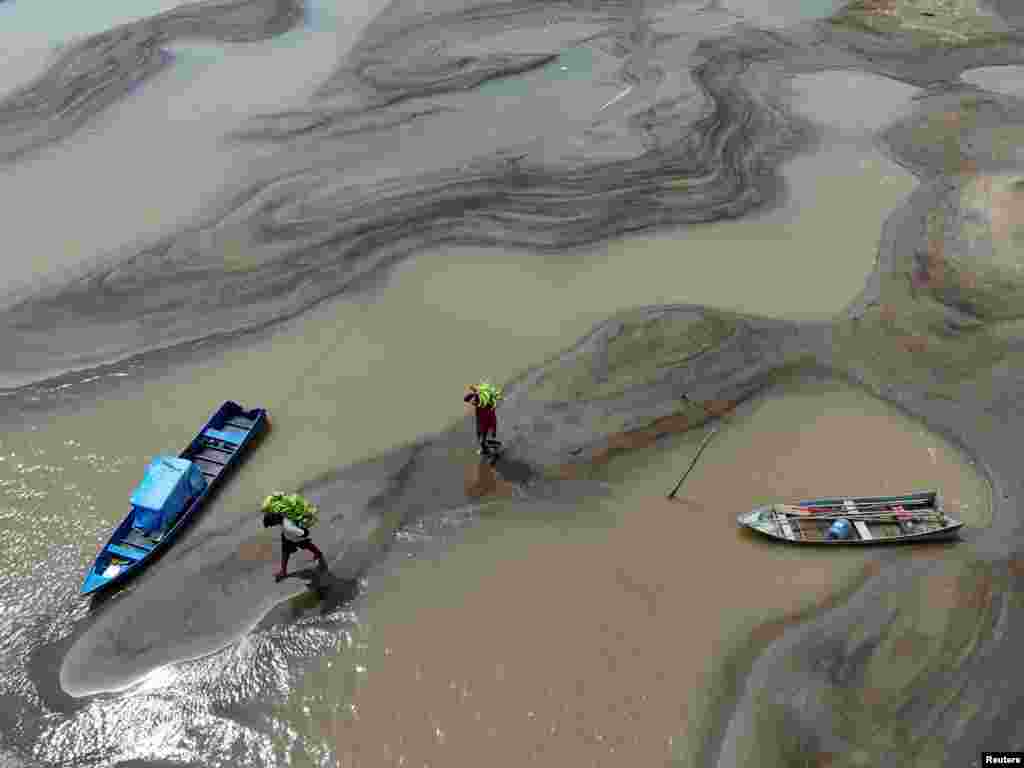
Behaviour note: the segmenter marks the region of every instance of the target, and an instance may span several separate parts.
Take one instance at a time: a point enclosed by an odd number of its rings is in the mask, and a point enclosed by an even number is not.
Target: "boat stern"
[[[760,530],[766,530],[773,528],[772,521],[772,515],[773,509],[771,505],[756,508],[750,511],[737,516],[737,521],[740,526],[744,526]]]
[[[80,589],[80,595],[84,596],[95,593],[112,583],[124,579],[133,568],[135,564],[123,563],[115,563],[110,553],[105,548],[94,562],[87,574]]]
[[[97,574],[94,570],[90,570],[83,583],[80,590],[80,595],[88,595],[98,591],[112,580]]]

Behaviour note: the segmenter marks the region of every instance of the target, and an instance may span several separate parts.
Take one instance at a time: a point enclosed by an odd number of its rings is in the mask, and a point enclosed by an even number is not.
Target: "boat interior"
[[[850,538],[862,540],[884,539],[935,532],[948,526],[934,508],[920,511],[903,521],[895,520],[853,520]],[[788,519],[795,539],[810,541],[828,541],[827,533],[833,521],[832,519],[815,519],[789,514]]]
[[[836,540],[828,535],[831,527],[838,520],[844,518],[850,523],[849,533],[841,541],[859,541],[888,540],[929,535],[960,526],[958,522],[950,519],[944,514],[940,497],[935,491],[898,497],[870,497],[817,499],[802,501],[796,505],[775,504],[760,508],[740,517],[740,522],[768,534],[795,541],[816,542],[831,542]]]

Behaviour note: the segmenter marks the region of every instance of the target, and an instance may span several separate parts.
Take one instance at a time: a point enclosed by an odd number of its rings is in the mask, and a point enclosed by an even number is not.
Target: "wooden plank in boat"
[[[147,552],[141,548],[130,546],[124,546],[116,543],[112,543],[107,546],[107,549],[114,554],[136,561],[145,559]]]
[[[209,478],[215,477],[226,468],[223,464],[212,462],[207,459],[199,457],[194,457],[193,461],[199,466],[202,473]]]
[[[134,528],[124,537],[123,542],[133,546],[148,550],[153,549],[159,542],[161,536],[149,534],[137,528]]]
[[[201,444],[202,446],[201,451],[213,451],[218,452],[224,456],[228,457],[235,452],[235,447],[227,443],[222,443],[213,439],[203,436]]]
[[[192,458],[195,460],[201,459],[210,463],[224,466],[228,460],[228,456],[223,453],[209,447],[205,447],[204,449],[194,454]]]
[[[234,446],[241,444],[246,436],[246,433],[234,428],[220,430],[211,428],[207,428],[202,433],[205,438],[215,440]]]

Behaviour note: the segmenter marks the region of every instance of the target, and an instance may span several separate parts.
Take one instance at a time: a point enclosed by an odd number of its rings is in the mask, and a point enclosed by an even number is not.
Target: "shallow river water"
[[[783,382],[727,419],[676,502],[663,499],[703,435],[676,436],[594,470],[611,495],[568,502],[491,501],[475,513],[442,521],[457,534],[402,532],[393,555],[367,574],[359,599],[298,623],[260,628],[210,657],[158,668],[131,690],[70,700],[38,665],[89,617],[77,594],[84,569],[126,510],[128,497],[150,455],[179,449],[221,400],[268,407],[275,428],[188,534],[200,538],[226,522],[251,517],[267,490],[296,487],[327,472],[443,429],[463,415],[462,389],[483,374],[501,382],[560,351],[613,311],[642,304],[693,303],[795,320],[831,318],[854,299],[874,265],[882,223],[915,186],[915,179],[872,144],[873,133],[907,109],[918,89],[878,76],[832,71],[793,78],[791,107],[815,126],[820,141],[779,168],[784,190],[778,203],[735,219],[615,238],[602,244],[543,255],[511,248],[461,246],[417,252],[366,294],[328,300],[272,328],[219,346],[172,370],[129,361],[104,372],[103,397],[92,398],[88,380],[61,393],[64,405],[13,418],[0,446],[0,765],[118,765],[118,761],[164,759],[199,765],[592,765],[653,764],[672,758],[693,767],[726,659],[764,622],[787,620],[837,594],[877,565],[872,551],[808,552],[759,540],[736,529],[735,515],[763,501],[839,493],[886,493],[941,487],[953,512],[977,529],[992,523],[987,484],[957,449],[900,413],[848,384]],[[175,43],[173,65],[75,136],[0,170],[0,209],[5,210],[6,290],[52,279],[123,245],[177,229],[271,149],[220,141],[254,112],[302,105],[384,6],[370,1],[336,7],[324,1],[311,4],[305,25],[268,42],[225,45]],[[51,26],[41,7],[19,1],[0,4],[0,46],[17,53],[11,68],[0,68],[0,94],[42,70],[48,46],[171,8],[174,3],[108,4],[102,17],[78,11]],[[836,3],[744,2],[719,3],[728,14],[767,27],[823,17]],[[569,56],[538,77],[568,78],[592,59]],[[508,78],[476,98],[513,99],[524,83]],[[617,93],[604,82],[585,92],[596,108]],[[402,536],[434,540],[422,554],[401,546]],[[375,147],[360,162],[386,165],[391,155]],[[467,462],[467,482],[486,468]],[[856,105],[835,96],[855,89]]]
[[[991,520],[987,485],[958,451],[886,405],[847,385],[826,381],[779,387],[723,425],[675,500],[665,500],[703,435],[688,435],[613,462],[599,474],[616,488],[610,497],[569,506],[499,502],[442,557],[410,561],[374,583],[361,619],[355,648],[327,654],[307,671],[289,699],[292,712],[303,711],[309,741],[325,740],[353,764],[474,766],[501,754],[506,765],[655,765],[671,758],[694,768],[709,705],[723,684],[723,663],[761,624],[793,616],[824,601],[873,568],[877,552],[861,549],[807,551],[756,537],[736,527],[735,514],[762,502],[818,496],[870,486],[883,494],[942,487],[950,511],[973,527],[985,527]],[[892,557],[928,556],[927,548],[894,552]]]
[[[23,255],[7,264],[2,294],[21,293],[44,277],[51,279],[130,243],[147,241],[184,225],[214,199],[224,183],[243,174],[248,164],[267,153],[259,147],[228,144],[223,137],[241,127],[248,115],[303,105],[383,4],[380,0],[346,2],[344,13],[325,2],[311,2],[305,25],[267,42],[218,44],[184,40],[168,47],[174,58],[169,67],[92,122],[80,133],[6,168],[0,165],[0,204],[5,212],[6,243]],[[21,85],[42,70],[53,54],[39,55],[47,47],[173,8],[178,2],[151,0],[151,8],[125,3],[105,4],[105,15],[94,19],[95,10],[76,7],[74,14],[55,13],[53,4],[0,3],[0,37],[15,64],[0,69],[0,92]],[[39,226],[42,218],[50,219],[50,226]]]

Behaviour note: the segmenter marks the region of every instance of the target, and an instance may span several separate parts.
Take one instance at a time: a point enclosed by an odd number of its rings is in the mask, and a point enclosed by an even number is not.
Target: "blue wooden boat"
[[[157,456],[149,463],[143,480],[132,495],[130,511],[101,550],[86,575],[79,593],[87,595],[124,583],[170,545],[263,432],[270,426],[266,409],[258,408],[247,410],[229,400],[215,412],[187,447],[177,456]]]

